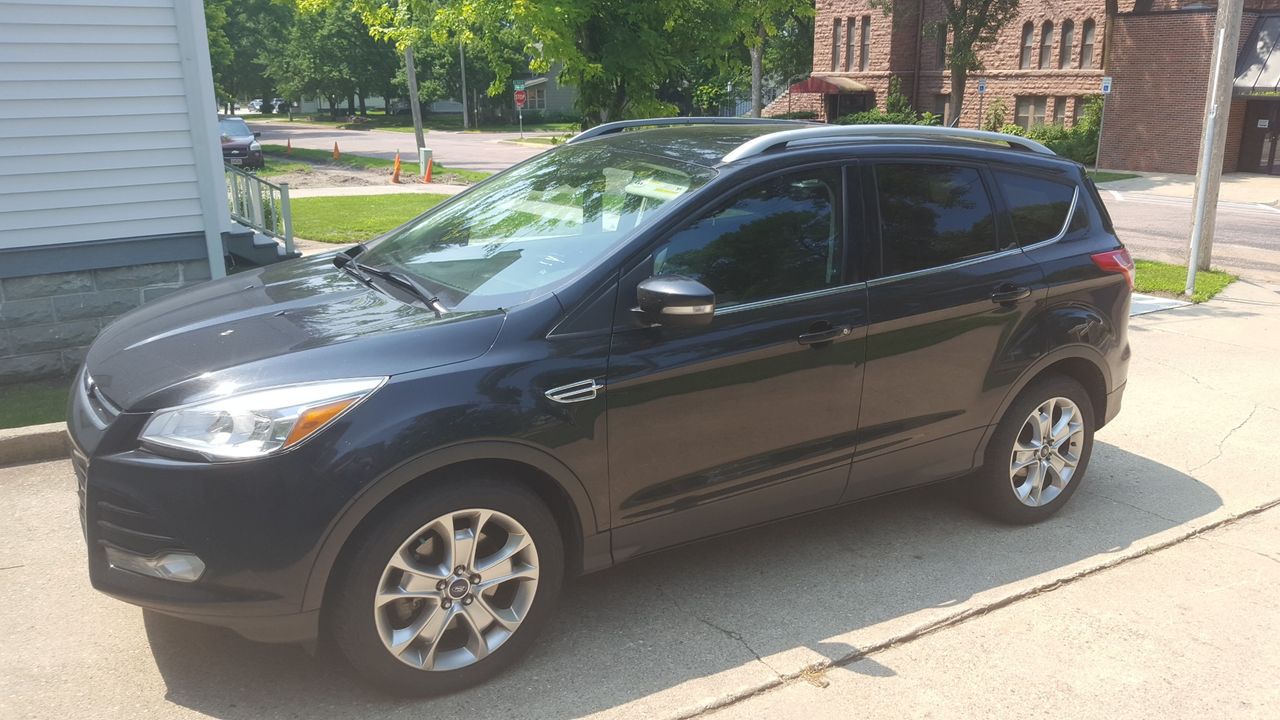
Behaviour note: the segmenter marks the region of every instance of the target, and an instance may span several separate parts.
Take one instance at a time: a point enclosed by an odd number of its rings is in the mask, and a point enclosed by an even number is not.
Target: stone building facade
[[[945,64],[944,16],[940,0],[901,0],[893,16],[866,0],[816,0],[813,74],[766,107],[765,115],[807,112],[824,122],[871,107],[884,107],[891,78],[897,78],[902,90],[917,110],[933,112],[962,127],[976,127],[996,119],[1026,127],[1044,122],[1072,126],[1085,99],[1100,93],[1103,76],[1113,77],[1100,162],[1106,168],[1194,173],[1210,68],[1215,7],[1212,2],[1177,0],[1022,0],[1017,14],[980,53],[982,68],[968,76],[961,116],[955,119],[950,107],[951,75]],[[1280,0],[1246,0],[1237,68],[1236,97],[1232,104],[1225,169],[1280,173],[1274,149],[1280,142],[1280,41],[1271,27],[1280,28]]]

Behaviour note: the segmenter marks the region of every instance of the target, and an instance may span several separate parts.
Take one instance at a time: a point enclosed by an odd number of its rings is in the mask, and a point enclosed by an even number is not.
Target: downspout
[[[920,107],[919,96],[920,79],[922,58],[923,32],[923,13],[925,0],[918,0],[917,7],[917,26],[915,64],[913,75],[912,106],[917,109]]]

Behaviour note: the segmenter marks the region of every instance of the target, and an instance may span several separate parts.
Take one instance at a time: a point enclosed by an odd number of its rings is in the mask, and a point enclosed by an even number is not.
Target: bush
[[[902,94],[899,78],[893,77],[890,82],[884,110],[876,108],[839,117],[835,120],[835,124],[893,124],[916,125],[941,125],[941,118],[933,113],[918,114],[911,106],[906,96]]]
[[[817,119],[817,113],[809,111],[795,111],[769,116],[775,119],[806,120]]]
[[[1054,124],[1039,124],[1025,130],[1017,125],[1005,124],[1000,128],[1000,132],[1021,136],[1042,143],[1059,155],[1087,165],[1095,162],[1098,138],[1101,121],[1102,99],[1098,96],[1093,96],[1084,103],[1080,116],[1076,118],[1074,125],[1070,129]]]

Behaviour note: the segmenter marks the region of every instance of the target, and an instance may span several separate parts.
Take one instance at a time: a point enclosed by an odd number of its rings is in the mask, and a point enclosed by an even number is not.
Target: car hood
[[[176,292],[117,319],[98,336],[86,356],[85,367],[104,396],[125,411],[144,411],[199,400],[216,394],[325,379],[390,375],[426,369],[479,357],[493,344],[505,316],[502,310],[448,313],[440,317],[419,305],[406,303],[363,284],[331,265],[332,253],[269,266]]]

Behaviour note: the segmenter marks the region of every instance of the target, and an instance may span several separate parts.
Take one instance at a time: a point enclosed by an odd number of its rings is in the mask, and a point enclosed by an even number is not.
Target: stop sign
[[[525,104],[526,100],[526,91],[522,89],[515,91],[514,95],[514,99],[516,104],[519,108],[523,108]]]

